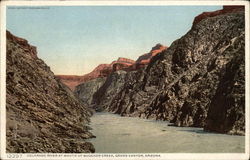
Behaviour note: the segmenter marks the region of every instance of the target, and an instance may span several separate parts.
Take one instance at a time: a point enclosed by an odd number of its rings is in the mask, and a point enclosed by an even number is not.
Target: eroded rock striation
[[[6,110],[7,114],[6,133],[7,140],[6,147],[7,152],[24,153],[46,152],[61,153],[69,153],[94,152],[95,150],[92,144],[84,140],[88,138],[94,137],[88,130],[87,124],[88,124],[91,113],[73,94],[64,84],[60,83],[48,66],[43,61],[37,57],[36,49],[25,40],[17,37],[7,31],[7,48],[6,59],[7,63],[6,78]]]
[[[97,105],[101,105],[108,111],[125,116],[136,116],[144,118],[150,118],[158,120],[164,120],[172,122],[175,126],[187,126],[204,127],[205,130],[233,134],[244,134],[245,126],[245,64],[244,58],[245,54],[245,45],[244,41],[245,35],[245,26],[244,11],[235,9],[234,12],[230,12],[206,17],[200,21],[196,21],[190,31],[184,36],[172,43],[170,47],[153,57],[147,67],[136,71],[126,73],[123,77],[125,77],[124,85],[119,85],[118,91],[111,94],[106,94],[107,90],[98,90],[97,95],[99,95],[99,102],[97,99]],[[112,81],[107,84],[113,85]],[[100,87],[104,89],[109,87]]]

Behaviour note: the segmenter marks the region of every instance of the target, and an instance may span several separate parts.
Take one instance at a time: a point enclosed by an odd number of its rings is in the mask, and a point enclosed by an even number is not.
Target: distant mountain
[[[143,67],[147,65],[150,61],[152,57],[153,57],[162,51],[167,49],[168,48],[160,44],[157,44],[150,52],[145,54],[141,56],[135,61],[127,58],[123,58],[121,57],[109,64],[101,64],[99,65],[91,72],[82,76],[68,75],[56,75],[61,81],[63,83],[69,87],[70,89],[74,91],[76,86],[82,83],[98,78],[106,77],[113,72],[120,70],[129,71],[133,71]]]
[[[168,47],[161,45],[163,44],[156,44],[149,53],[144,54],[141,56],[136,60],[136,64],[149,64],[150,60],[155,56],[160,53],[166,50],[167,48]]]

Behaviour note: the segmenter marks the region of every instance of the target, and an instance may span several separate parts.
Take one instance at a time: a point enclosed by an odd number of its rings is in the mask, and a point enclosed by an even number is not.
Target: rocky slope
[[[46,64],[42,60],[37,57],[37,53],[35,47],[29,45],[27,41],[21,38],[16,37],[7,31],[7,48],[6,59],[7,63],[6,86],[6,110],[7,114],[6,133],[7,140],[6,147],[7,152],[29,153],[40,152],[67,153],[94,152],[95,150],[92,144],[83,140],[89,138],[94,137],[88,130],[87,124],[88,124],[91,113],[73,94],[70,90],[57,79]]]
[[[170,121],[177,126],[189,126],[204,127],[206,130],[234,134],[244,134],[245,126],[245,73],[244,68],[245,64],[244,59],[245,50],[244,46],[245,28],[244,13],[240,7],[232,12],[225,12],[211,16],[206,16],[197,21],[197,17],[191,30],[184,36],[172,43],[170,47],[153,57],[148,66],[137,71],[130,72],[121,76],[126,78],[123,84],[118,87],[116,94],[106,94],[106,89],[99,90],[96,94],[97,107],[103,107],[108,111],[126,116],[136,116],[144,118],[150,118]],[[105,83],[111,86],[119,80],[124,78],[117,77],[113,81]],[[107,86],[100,88],[110,88]],[[111,90],[115,91],[116,87]],[[104,102],[108,99],[108,103]]]

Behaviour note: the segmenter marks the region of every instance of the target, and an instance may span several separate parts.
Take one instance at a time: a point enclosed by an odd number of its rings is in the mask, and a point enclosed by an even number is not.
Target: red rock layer
[[[135,65],[135,61],[130,59],[124,58],[119,57],[117,61],[113,61],[110,65],[110,66],[112,69],[112,71],[125,70],[129,69],[129,67],[133,65],[134,63]]]
[[[244,6],[237,5],[233,6],[234,5],[230,6],[223,6],[223,9],[211,12],[204,12],[201,14],[195,17],[194,22],[193,20],[193,25],[194,25],[200,22],[200,21],[209,17],[213,17],[219,15],[233,12],[242,11],[244,10]]]
[[[149,63],[152,58],[153,57],[167,49],[167,47],[162,45],[163,44],[158,44],[152,48],[150,52],[143,55],[139,57],[136,61],[136,65],[139,66],[143,66],[149,64]]]
[[[74,90],[76,86],[87,81],[97,78],[102,77],[106,77],[111,73],[115,71],[121,70],[130,71],[136,70],[143,67],[149,63],[152,57],[163,51],[167,49],[167,47],[160,44],[158,44],[154,47],[153,47],[151,51],[141,56],[135,61],[127,58],[123,58],[121,57],[109,64],[101,64],[99,65],[91,72],[82,76],[68,75],[57,75],[57,76],[61,81],[63,83],[68,86],[71,90]]]
[[[76,88],[74,87],[81,83],[82,76],[68,75],[56,75],[56,77],[60,79],[62,83],[63,83],[68,86],[71,90],[73,90]]]
[[[33,58],[37,58],[37,51],[36,47],[29,44],[28,41],[22,38],[15,36],[8,31],[6,31],[6,38],[20,45],[21,48],[25,50],[23,51],[27,51],[27,53],[30,53]]]

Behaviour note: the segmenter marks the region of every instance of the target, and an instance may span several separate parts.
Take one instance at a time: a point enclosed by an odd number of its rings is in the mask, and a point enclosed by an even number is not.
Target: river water
[[[202,128],[184,127],[178,127],[168,126],[167,122],[143,119],[131,117],[121,117],[121,116],[109,113],[95,113],[92,117],[90,127],[94,130],[90,131],[97,137],[89,140],[94,146],[96,150],[96,153],[177,153],[175,152],[184,153],[211,153],[215,152],[224,153],[230,152],[231,153],[237,153],[244,152],[244,142],[245,136],[236,136],[204,132]]]

